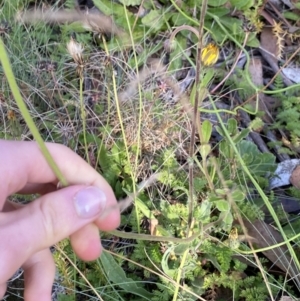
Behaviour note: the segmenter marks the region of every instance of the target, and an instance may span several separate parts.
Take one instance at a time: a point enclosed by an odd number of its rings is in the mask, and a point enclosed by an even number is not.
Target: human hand
[[[50,153],[70,186],[57,190],[58,181],[35,142],[0,141],[0,299],[4,296],[6,289],[6,282],[21,266],[24,270],[25,286],[24,297],[26,301],[50,301],[52,286],[55,274],[55,265],[49,247],[61,240],[69,236],[75,253],[82,259],[87,261],[96,259],[100,254],[102,248],[98,230],[108,231],[112,230],[118,226],[120,221],[120,215],[114,193],[106,181],[91,167],[82,159],[68,148],[58,144],[47,144]],[[38,199],[24,206],[7,201],[7,197],[15,193],[28,194],[37,193],[41,195]],[[101,216],[101,211],[112,206],[116,208]]]

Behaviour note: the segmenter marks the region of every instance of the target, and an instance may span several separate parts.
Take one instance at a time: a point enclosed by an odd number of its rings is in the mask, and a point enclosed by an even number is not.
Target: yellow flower
[[[219,55],[219,51],[218,47],[214,44],[213,43],[209,43],[207,46],[202,49],[201,54],[201,59],[204,65],[206,66],[210,66],[216,63],[218,59]]]

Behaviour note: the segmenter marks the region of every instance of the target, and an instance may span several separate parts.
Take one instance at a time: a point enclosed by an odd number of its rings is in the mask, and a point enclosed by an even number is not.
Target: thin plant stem
[[[181,259],[180,265],[179,267],[176,281],[177,285],[176,284],[175,289],[172,301],[176,301],[178,296],[179,290],[180,286],[179,288],[180,281],[182,278],[182,273],[185,263],[186,265],[187,255],[189,254],[190,250],[188,247],[184,252]],[[193,220],[191,225],[189,225],[191,230],[193,226]],[[192,231],[189,232],[191,233],[188,233],[188,236],[190,236],[192,232]]]
[[[202,40],[203,31],[205,16],[207,8],[207,0],[204,0],[202,3],[201,10],[199,26],[198,37],[197,57],[196,68],[196,77],[195,81],[196,87],[196,92],[194,106],[194,110],[193,114],[191,135],[190,148],[189,152],[191,163],[190,161],[189,168],[189,212],[188,223],[190,228],[192,221],[193,215],[194,197],[194,172],[193,174],[194,166],[193,161],[196,130],[197,127],[200,137],[200,141],[203,141],[202,133],[200,129],[200,114],[198,110],[200,99],[200,80],[202,63],[201,56],[201,50],[203,47],[203,38]]]
[[[142,99],[141,86],[139,82],[138,86],[139,102],[138,122],[137,129],[137,140],[136,144],[137,144],[135,156],[134,170],[130,169],[130,171],[133,183],[135,183],[135,179],[134,172],[136,172],[138,165],[138,160],[140,151],[141,139],[141,131],[142,117],[143,103]],[[130,23],[127,9],[125,3],[123,3],[124,12],[129,32],[130,39],[133,49],[135,48],[134,45],[134,39],[133,34]],[[136,69],[136,73],[138,79],[139,75],[138,60],[136,55],[136,51],[134,49],[133,53]],[[138,212],[138,206],[133,207],[135,210],[137,225],[138,232],[140,232],[140,224]],[[130,161],[130,157],[128,151],[128,146],[126,146],[127,157],[129,162],[129,164],[131,167]],[[119,110],[119,104],[118,97],[116,97],[116,101]],[[133,193],[137,192],[136,191],[135,185],[133,185]],[[120,121],[123,119],[119,119]],[[124,141],[126,140],[125,138]]]
[[[90,165],[90,160],[88,150],[87,138],[86,133],[86,113],[83,96],[83,77],[84,76],[80,75],[79,83],[80,83],[79,91],[80,103],[81,116],[82,122],[82,126],[84,143],[85,153],[88,162]]]
[[[44,157],[55,175],[59,181],[61,186],[67,186],[68,184],[66,180],[57,165],[53,159],[44,142],[32,118],[31,117],[29,112],[23,100],[21,95],[13,73],[6,51],[4,44],[0,37],[0,60],[12,93],[19,109],[26,123],[34,138],[39,146]]]

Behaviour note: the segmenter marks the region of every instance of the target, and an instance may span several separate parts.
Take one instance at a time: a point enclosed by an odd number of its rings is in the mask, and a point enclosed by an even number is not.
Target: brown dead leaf
[[[292,185],[298,189],[300,189],[300,165],[298,166],[294,169],[290,178],[290,181]]]
[[[289,296],[282,296],[280,300],[281,301],[293,301],[296,299],[294,299]]]
[[[264,27],[263,31],[261,32],[260,43],[260,48],[265,51],[264,52],[268,54],[268,55],[273,61],[277,63],[278,59],[278,57],[280,54],[280,48],[278,44],[278,40],[276,36],[274,34],[271,27]]]
[[[284,240],[280,233],[274,228],[263,221],[257,220],[253,222],[244,221],[246,227],[248,231],[248,235],[255,238],[255,243],[253,243],[257,249],[264,248],[283,242]],[[271,262],[289,275],[297,283],[298,287],[300,283],[299,271],[295,263],[292,259],[286,246],[282,246],[275,248],[262,252]]]
[[[249,72],[251,76],[252,82],[257,86],[262,86],[263,84],[263,76],[262,63],[260,58],[252,57],[254,58],[251,58],[249,66]]]
[[[259,86],[263,86],[263,70],[262,65],[261,58],[258,58],[254,57],[250,59],[249,70],[250,76],[254,84],[259,87]],[[268,103],[269,101],[263,93],[259,93],[259,102],[258,107],[259,111],[265,112],[264,116],[262,116],[263,121],[270,123],[272,120],[271,113],[270,115],[269,110]],[[252,99],[250,103],[253,107],[254,109],[256,106],[256,99]]]
[[[156,230],[156,228],[158,224],[158,220],[156,218],[152,218],[148,221],[150,222],[149,228],[150,232],[150,235],[156,235],[157,228]]]

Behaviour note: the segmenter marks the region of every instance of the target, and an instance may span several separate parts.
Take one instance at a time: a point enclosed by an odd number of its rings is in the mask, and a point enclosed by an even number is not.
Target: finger
[[[2,251],[0,265],[0,283],[5,282],[31,255],[52,245],[74,233],[97,218],[109,203],[113,203],[111,199],[115,200],[111,190],[101,190],[95,187],[88,187],[76,185],[68,187],[41,197],[35,201],[17,210],[6,213],[0,213],[0,236],[2,241],[6,242],[7,246]],[[106,217],[102,222],[111,224],[110,226],[114,228],[118,226],[115,222],[119,220],[114,215],[120,216],[117,210],[110,214],[113,218]]]
[[[6,283],[2,283],[2,285],[0,282],[0,299],[1,301],[4,296],[7,288],[7,284]]]
[[[25,287],[24,296],[24,300],[37,301],[51,301],[52,289],[54,279],[55,275],[55,266],[53,258],[51,253],[49,249],[38,252],[30,257],[23,266],[24,272]]]
[[[49,166],[39,148],[35,142],[5,141],[0,139],[0,150],[1,148],[0,164],[2,171],[0,175],[0,190],[2,194],[0,202],[4,203],[6,197],[23,189],[28,184],[40,184],[51,183],[57,186],[57,178]],[[58,144],[47,143],[46,145],[55,162],[69,184],[81,184],[101,187],[105,186],[109,187],[106,181],[90,166],[81,158],[68,148],[62,145]]]
[[[17,192],[20,194],[39,194],[41,195],[52,192],[56,190],[57,190],[57,185],[56,185],[52,183],[40,184],[33,183],[29,183],[25,185],[26,186]]]
[[[100,256],[102,249],[99,233],[99,230],[95,224],[88,224],[82,228],[78,231],[71,235],[70,240],[71,238],[71,244],[75,252],[78,257],[85,261],[91,261],[96,259]]]
[[[22,142],[4,141],[0,140],[0,147],[1,151],[0,164],[5,158],[4,167],[8,165],[7,172],[0,173],[0,192],[3,187],[2,193],[4,197],[10,195],[11,193],[24,190],[24,192],[41,192],[44,183],[50,191],[48,182],[57,185],[57,179],[48,165],[35,142]],[[117,204],[111,188],[105,180],[92,168],[82,159],[69,149],[61,145],[55,144],[47,144],[48,149],[67,180],[70,184],[86,184],[99,187],[108,193],[108,206],[113,206]],[[109,213],[106,218],[97,221],[97,226],[105,231],[112,230],[114,226],[120,223],[120,214]],[[0,210],[1,208],[1,195],[0,197]],[[37,191],[34,191],[34,185],[35,187]],[[18,173],[18,177],[14,176]],[[1,179],[5,176],[5,179]]]
[[[89,224],[80,229],[70,236],[72,246],[75,252],[78,257],[85,261],[89,261],[94,260],[99,257],[102,249],[101,243],[99,235],[99,230],[95,223]],[[25,205],[16,204],[11,202],[6,202],[2,212],[7,212],[15,210]],[[113,230],[112,226],[107,223],[105,231]],[[111,224],[114,225],[119,223],[116,221]]]

